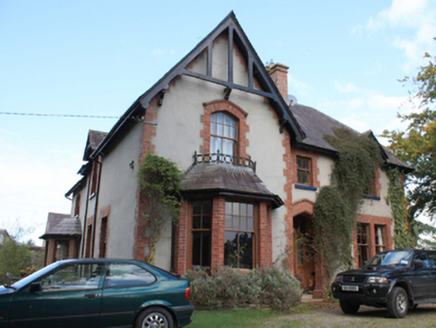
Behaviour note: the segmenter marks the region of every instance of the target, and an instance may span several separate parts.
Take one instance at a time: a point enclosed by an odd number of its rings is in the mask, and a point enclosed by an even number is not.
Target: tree
[[[3,243],[0,247],[0,284],[10,283],[10,276],[21,278],[21,270],[27,270],[31,267],[31,263],[32,255],[28,244],[22,244],[17,241],[12,237]]]
[[[412,99],[419,100],[418,112],[407,115],[398,115],[403,121],[407,121],[409,125],[405,131],[384,131],[383,136],[389,138],[389,149],[399,158],[413,167],[414,171],[408,175],[407,180],[408,191],[407,196],[409,203],[410,220],[415,220],[421,213],[427,213],[433,218],[436,213],[436,113],[434,109],[434,102],[436,98],[436,69],[434,59],[427,52],[424,57],[429,59],[428,65],[421,67],[416,77],[412,78],[406,77],[403,81],[412,83],[418,90],[412,95]]]

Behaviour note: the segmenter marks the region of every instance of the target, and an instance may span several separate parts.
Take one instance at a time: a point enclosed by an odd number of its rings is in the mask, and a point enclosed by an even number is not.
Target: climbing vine
[[[145,158],[139,169],[138,175],[141,191],[141,195],[146,205],[146,209],[142,215],[143,225],[146,229],[146,233],[149,240],[148,248],[149,252],[147,261],[154,264],[157,243],[161,236],[163,227],[169,220],[175,221],[178,217],[179,212],[181,184],[182,176],[175,164],[162,157],[147,153]]]
[[[416,246],[419,235],[419,231],[414,232],[411,228],[410,217],[407,207],[407,199],[405,196],[401,173],[397,170],[391,169],[386,171],[389,181],[388,195],[386,200],[388,204],[390,204],[394,220],[394,237],[395,247],[398,249],[403,249],[412,248]],[[415,225],[415,230],[417,230],[419,226]]]
[[[373,181],[376,169],[382,162],[380,147],[373,139],[358,135],[347,129],[336,129],[333,135],[325,136],[326,140],[340,152],[335,162],[331,176],[331,185],[321,188],[314,206],[314,225],[316,233],[315,245],[322,259],[328,276],[332,277],[337,269],[341,267],[351,267],[353,258],[351,249],[353,231],[356,223],[355,218],[362,203],[364,191],[370,186]]]

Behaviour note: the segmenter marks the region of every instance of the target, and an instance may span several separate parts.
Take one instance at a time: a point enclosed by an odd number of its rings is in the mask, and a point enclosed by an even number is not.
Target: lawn
[[[362,328],[385,327],[407,328],[411,327],[418,328],[436,327],[436,305],[421,305],[415,310],[411,310],[404,319],[394,319],[389,317],[385,309],[377,309],[363,306],[356,315],[347,315],[343,314],[339,307],[337,302],[327,303],[321,302],[317,304],[300,304],[287,313],[279,313],[263,309],[241,309],[229,310],[231,309],[210,311],[196,310],[192,317],[192,322],[188,328],[243,327],[258,328],[256,327],[293,328]]]
[[[205,327],[209,328],[220,327],[236,327],[234,328],[243,327],[261,327],[262,323],[273,320],[278,317],[293,314],[311,312],[311,311],[320,307],[319,305],[299,304],[291,312],[285,313],[279,313],[266,309],[233,309],[207,310],[195,310],[192,318],[192,322],[189,326],[189,328],[201,328]]]
[[[189,328],[202,328],[206,327],[210,328],[217,327],[254,327],[263,322],[271,319],[278,314],[276,314],[270,310],[238,309],[233,310],[231,309],[227,309],[223,310],[213,310],[209,311],[205,310],[201,311],[194,311],[192,318],[192,322],[189,326]]]

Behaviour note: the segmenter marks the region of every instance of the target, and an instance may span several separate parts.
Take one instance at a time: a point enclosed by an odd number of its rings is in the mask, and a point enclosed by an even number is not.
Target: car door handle
[[[94,298],[98,296],[98,294],[96,293],[88,293],[90,294],[85,294],[84,297],[89,298]]]

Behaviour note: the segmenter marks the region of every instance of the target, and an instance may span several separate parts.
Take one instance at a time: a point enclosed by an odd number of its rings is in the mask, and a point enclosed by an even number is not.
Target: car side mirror
[[[33,293],[38,292],[42,290],[42,286],[41,282],[33,282],[32,284],[31,282],[30,288],[30,292]]]
[[[414,260],[413,263],[414,270],[418,270],[422,268],[423,268],[423,261],[421,260]]]

